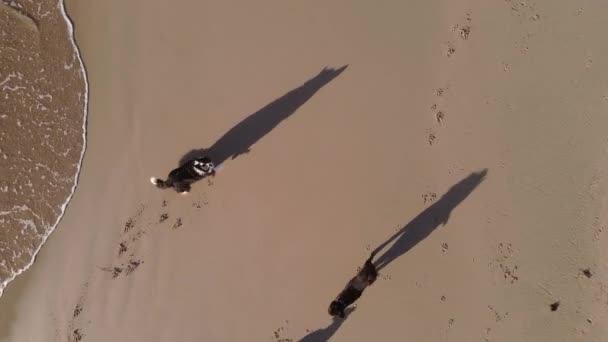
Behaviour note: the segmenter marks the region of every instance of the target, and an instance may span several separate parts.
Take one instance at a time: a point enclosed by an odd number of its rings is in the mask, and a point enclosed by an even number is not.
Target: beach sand
[[[558,5],[555,1],[322,2],[238,1],[173,3],[160,1],[67,1],[90,85],[87,149],[78,188],[61,222],[30,269],[10,284],[0,299],[0,341],[359,341],[382,340],[435,341],[602,341],[608,336],[607,217],[608,116],[607,49],[601,0]],[[226,160],[216,177],[196,183],[188,196],[153,188],[149,176],[165,176],[188,150],[219,146]],[[377,282],[367,289],[347,319],[332,321],[326,309],[374,248],[387,244],[378,257],[385,263]]]

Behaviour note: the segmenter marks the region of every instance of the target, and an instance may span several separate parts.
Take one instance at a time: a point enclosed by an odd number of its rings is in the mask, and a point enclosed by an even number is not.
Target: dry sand
[[[433,341],[603,341],[607,338],[608,286],[606,258],[608,125],[608,45],[604,44],[606,6],[601,0],[559,4],[555,1],[440,1],[434,2],[364,1],[267,1],[175,2],[171,1],[68,1],[90,84],[89,141],[78,189],[60,225],[44,247],[33,267],[9,286],[0,300],[0,337],[7,341],[279,341],[359,341],[382,340]],[[235,126],[254,144],[248,152],[228,161],[213,180],[197,183],[188,197],[152,188],[147,178],[166,174],[189,149],[210,146]],[[373,250],[403,228],[407,229],[388,246],[380,279],[366,291],[346,320],[332,323],[326,307]],[[318,75],[323,67],[349,66],[333,79]],[[230,135],[226,146],[243,153],[247,147]],[[256,140],[285,115],[290,117]],[[249,125],[236,126],[254,112]],[[487,169],[485,180],[472,173]],[[549,304],[560,301],[555,312]],[[114,266],[122,271],[113,277]]]

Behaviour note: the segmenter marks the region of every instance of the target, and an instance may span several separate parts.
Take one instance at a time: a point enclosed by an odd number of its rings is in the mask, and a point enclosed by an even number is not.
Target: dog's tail
[[[171,187],[171,183],[170,185],[169,182],[155,177],[151,177],[150,180],[151,183],[157,187],[161,189],[163,189]]]

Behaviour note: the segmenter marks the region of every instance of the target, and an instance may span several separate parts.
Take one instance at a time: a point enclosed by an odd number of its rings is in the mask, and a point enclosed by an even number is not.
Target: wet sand
[[[327,2],[287,3],[281,1],[174,4],[152,1],[68,3],[91,85],[88,147],[79,187],[61,223],[30,270],[9,285],[0,301],[2,338],[8,341],[75,340],[96,341],[367,341],[371,339],[437,341],[601,341],[606,335],[607,302],[605,252],[607,141],[605,133],[608,86],[603,77],[608,49],[604,46],[600,1],[563,5],[548,1],[399,3]],[[149,176],[164,176],[189,151],[211,147],[225,162],[215,178],[196,183],[187,197],[151,187]],[[346,320],[331,321],[326,307],[376,247],[382,246],[380,279],[368,288]]]

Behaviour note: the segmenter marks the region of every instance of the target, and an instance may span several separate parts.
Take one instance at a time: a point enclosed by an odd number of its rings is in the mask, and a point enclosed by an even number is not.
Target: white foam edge
[[[74,179],[74,183],[70,193],[66,200],[62,205],[60,209],[60,213],[54,225],[43,235],[42,240],[32,255],[29,263],[21,269],[16,271],[7,279],[0,284],[0,296],[2,295],[6,286],[18,276],[32,266],[35,260],[37,255],[49,237],[54,231],[60,222],[64,215],[67,207],[71,200],[74,194],[79,181],[82,164],[86,150],[87,144],[87,130],[88,108],[88,104],[89,82],[88,82],[86,69],[79,50],[75,40],[73,23],[65,10],[64,0],[58,0],[58,7],[66,23],[70,41],[78,59],[85,85],[83,120],[83,131],[82,135],[83,141],[83,146]]]

